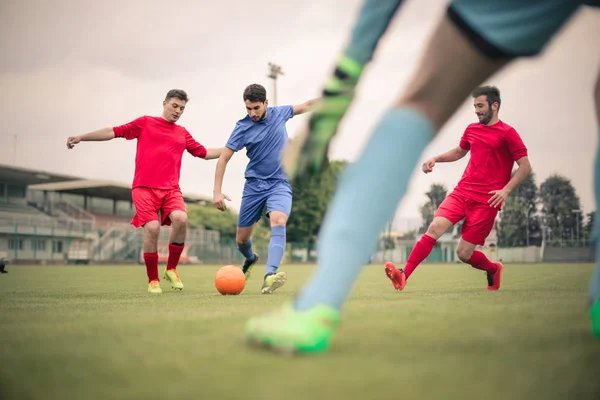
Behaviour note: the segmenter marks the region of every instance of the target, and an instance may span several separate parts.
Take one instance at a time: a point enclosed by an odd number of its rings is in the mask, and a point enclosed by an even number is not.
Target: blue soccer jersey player
[[[392,108],[386,112],[375,129],[361,156],[344,170],[319,234],[318,266],[293,303],[265,315],[249,319],[246,328],[247,338],[251,343],[286,352],[321,352],[327,349],[340,318],[341,309],[362,268],[363,262],[375,247],[378,237],[404,195],[411,175],[425,148],[474,89],[514,60],[539,54],[579,8],[585,5],[598,5],[599,1],[561,0],[453,0],[429,41],[414,75]],[[378,43],[401,4],[402,0],[366,0],[362,7],[348,44],[324,89],[321,104],[311,116],[307,130],[293,140],[286,150],[284,165],[291,178],[303,180],[321,172],[327,163],[327,150],[341,120],[352,102],[357,84],[365,67],[371,60]],[[592,331],[600,338],[600,255],[590,288]],[[595,185],[597,205],[600,200],[600,161],[597,154]],[[501,189],[503,202],[510,193]],[[598,93],[596,107],[600,115],[600,101]],[[377,207],[373,207],[373,199],[377,199]]]
[[[281,153],[288,141],[286,122],[294,116],[308,111],[318,101],[314,99],[301,104],[269,107],[265,88],[257,84],[252,84],[245,88],[243,95],[247,115],[238,121],[216,165],[213,203],[221,212],[227,209],[225,201],[231,199],[222,192],[222,185],[227,163],[235,152],[245,148],[249,161],[245,171],[245,181],[236,235],[236,240],[239,251],[244,255],[245,261],[242,268],[247,280],[259,256],[253,251],[251,237],[254,225],[260,220],[266,207],[265,213],[269,216],[271,228],[271,237],[268,249],[266,272],[261,290],[262,294],[269,294],[285,284],[287,278],[285,272],[278,271],[286,245],[286,226],[292,207],[292,187],[288,178],[281,165]]]

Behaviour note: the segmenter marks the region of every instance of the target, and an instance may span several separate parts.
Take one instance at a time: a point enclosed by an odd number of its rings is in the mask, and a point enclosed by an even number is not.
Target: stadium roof
[[[75,180],[82,179],[72,176],[52,173],[45,171],[29,169],[8,165],[0,164],[0,182],[11,184],[23,184],[28,186],[30,185],[42,183],[49,183]]]
[[[46,183],[31,185],[28,189],[33,190],[73,194],[100,198],[104,198],[127,201],[131,201],[131,185],[119,182],[103,180],[85,180],[81,179],[77,180],[51,183]],[[196,203],[210,201],[206,198],[200,196],[183,193],[184,201],[188,203]]]

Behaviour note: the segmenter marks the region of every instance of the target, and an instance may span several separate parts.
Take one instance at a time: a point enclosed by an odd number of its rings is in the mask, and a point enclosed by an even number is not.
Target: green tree
[[[327,208],[333,196],[339,175],[347,164],[347,161],[332,161],[322,175],[312,180],[307,185],[293,185],[293,208],[287,226],[287,241],[291,243],[295,242],[302,243],[314,243],[319,230]]]
[[[435,183],[430,186],[429,191],[425,193],[429,200],[422,206],[420,211],[422,216],[422,224],[421,231],[425,231],[428,227],[432,221],[434,216],[435,212],[447,195],[447,191],[446,187],[442,184]]]
[[[539,195],[542,205],[542,213],[547,231],[549,241],[571,240],[581,236],[583,232],[582,225],[582,214],[573,211],[581,210],[579,198],[569,179],[558,175],[552,175],[545,180],[541,185]]]
[[[586,223],[584,229],[584,234],[583,236],[585,240],[592,240],[594,235],[594,231],[595,227],[594,228],[595,220],[595,211],[592,211],[586,215]]]
[[[514,190],[508,198],[500,214],[500,220],[498,224],[498,245],[506,247],[514,247],[530,245],[537,245],[541,244],[541,224],[539,216],[536,215],[537,211],[537,196],[538,190],[533,172]]]

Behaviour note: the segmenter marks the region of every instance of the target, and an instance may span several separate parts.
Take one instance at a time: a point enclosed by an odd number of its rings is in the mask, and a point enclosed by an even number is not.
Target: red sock
[[[182,245],[171,243],[168,247],[168,252],[169,250],[167,265],[167,270],[176,269],[177,266],[180,259],[180,257],[184,247],[184,245]]]
[[[422,261],[426,259],[433,249],[437,241],[433,238],[425,234],[416,244],[409,255],[407,263],[404,268],[406,275],[407,279]]]
[[[493,274],[497,271],[497,266],[486,257],[485,254],[480,251],[475,250],[472,255],[468,262],[471,266],[477,269],[482,270]]]
[[[143,256],[147,270],[147,274],[149,282],[155,280],[159,280],[158,273],[158,255],[157,251],[152,253],[144,253]]]

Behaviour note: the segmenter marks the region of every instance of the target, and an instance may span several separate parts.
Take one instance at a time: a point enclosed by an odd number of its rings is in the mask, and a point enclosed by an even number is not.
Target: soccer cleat
[[[267,274],[264,279],[263,285],[261,289],[261,294],[271,294],[277,289],[281,287],[285,284],[287,280],[287,276],[285,272],[278,272],[274,274]]]
[[[246,259],[242,267],[242,271],[244,274],[247,281],[251,275],[251,272],[254,265],[258,261],[259,257],[258,253],[254,253],[254,257],[252,260]]]
[[[598,298],[595,302],[590,309],[590,314],[593,334],[599,339],[600,339],[600,298]]]
[[[391,281],[395,289],[399,291],[403,290],[406,285],[406,274],[404,270],[396,268],[392,262],[387,262],[384,269],[387,276]]]
[[[486,272],[487,276],[488,286],[487,285],[487,290],[492,291],[498,290],[500,288],[501,282],[501,275],[503,271],[503,267],[502,263],[498,262],[496,262],[497,269],[495,273],[491,274]]]
[[[313,177],[322,173],[328,164],[328,154],[329,144],[337,132],[339,124],[350,106],[354,98],[355,89],[364,66],[345,56],[340,59],[330,80],[325,86],[320,103],[312,114],[307,124],[295,138],[286,147],[283,158],[283,165],[284,169],[293,182],[306,183]]]
[[[160,283],[158,280],[154,280],[148,283],[148,292],[152,294],[158,294],[162,293],[162,289],[161,288]]]
[[[256,347],[262,347],[283,355],[291,355],[299,353],[315,353],[324,352],[328,348],[335,329],[339,323],[340,317],[339,311],[327,306],[319,305],[304,311],[295,311],[290,304],[263,316],[251,318],[246,325],[246,338],[249,344]]]
[[[176,269],[166,269],[164,275],[164,279],[170,282],[172,289],[177,290],[182,290],[184,286]]]

